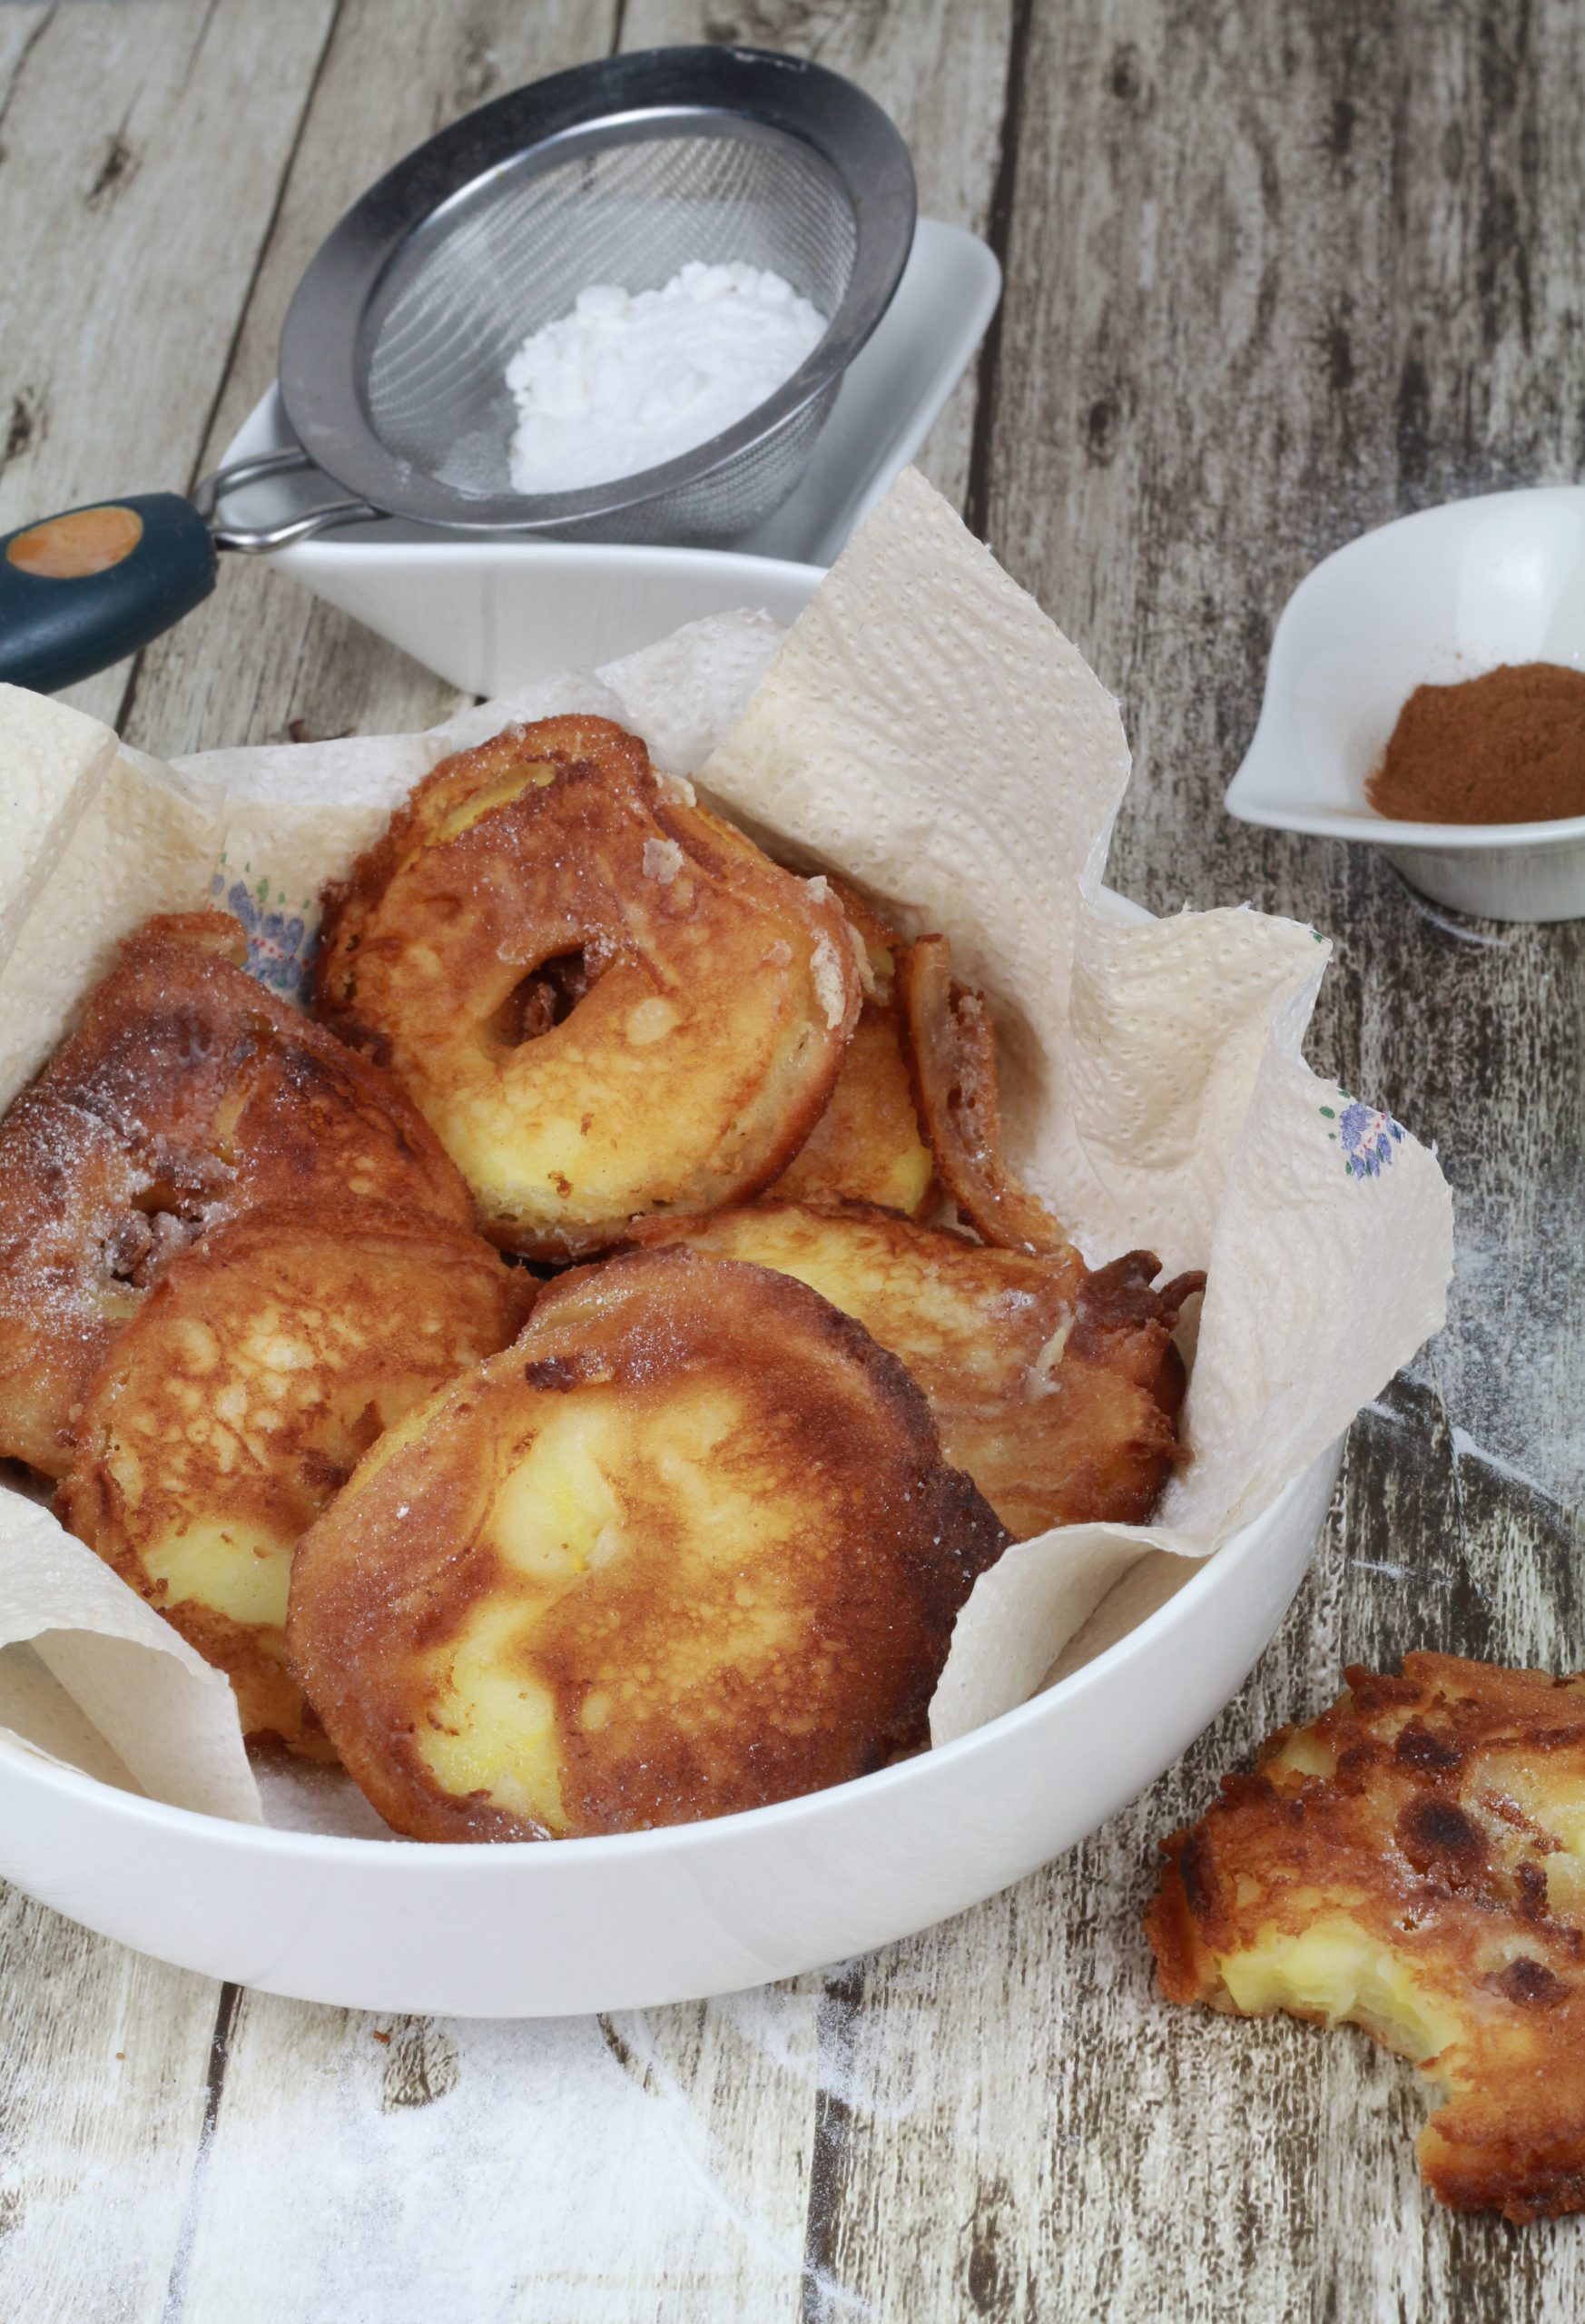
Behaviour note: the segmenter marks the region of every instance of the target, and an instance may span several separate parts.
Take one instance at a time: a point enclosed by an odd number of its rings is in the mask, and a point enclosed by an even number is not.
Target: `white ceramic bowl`
[[[1236,1691],[1280,1623],[1312,1556],[1340,1462],[1334,1446],[1147,1620],[1068,1679],[960,1740],[865,1778],[780,1805],[703,1823],[624,1837],[475,1846],[345,1838],[242,1826],[153,1803],[0,1741],[0,1871],[31,1895],[94,1929],[184,1967],[295,1997],[379,2011],[487,2016],[547,2015],[655,2004],[739,1988],[862,1953],[956,1913],[1011,1883],[1096,1829],[1174,1761]]]
[[[1226,797],[1229,812],[1250,822],[1380,845],[1416,889],[1459,910],[1503,921],[1539,921],[1585,917],[1585,818],[1497,825],[1425,824],[1384,819],[1369,807],[1364,790],[1405,699],[1417,684],[1472,678],[1501,664],[1540,660],[1585,666],[1585,486],[1499,493],[1432,508],[1372,531],[1327,558],[1303,580],[1284,611],[1273,642],[1259,726]]]
[[[987,245],[960,229],[921,218],[903,279],[883,320],[849,369],[803,477],[785,504],[731,550],[580,544],[537,540],[487,542],[391,521],[349,527],[273,553],[269,561],[459,687],[483,695],[503,694],[555,672],[609,661],[704,615],[752,606],[790,625],[855,527],[918,450],[973,355],[1000,295],[1000,267]],[[272,388],[227,448],[222,464],[285,448],[292,441]],[[278,479],[236,495],[231,511],[249,523],[270,523],[292,513],[301,494],[292,482]]]

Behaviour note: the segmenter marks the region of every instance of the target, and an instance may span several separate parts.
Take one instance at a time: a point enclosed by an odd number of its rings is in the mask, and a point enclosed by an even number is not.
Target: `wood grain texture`
[[[182,2287],[169,2319],[272,2324],[282,2319],[576,2319],[672,2313],[707,2324],[795,2312],[804,2220],[810,2087],[796,2061],[814,2050],[815,1996],[779,1988],[718,2009],[667,2012],[661,2030],[632,2014],[537,2024],[381,2019],[244,1996]]]
[[[1120,692],[1138,758],[1111,876],[1157,909],[1248,899],[1332,931],[1339,950],[1310,1045],[1314,1059],[1437,1140],[1460,1206],[1459,1279],[1450,1331],[1354,1433],[1333,1541],[1282,1635],[1241,1699],[1150,1797],[1040,1881],[1052,1930],[1044,1974],[1074,2104],[1058,2114],[1085,2158],[1036,2200],[1000,2208],[999,2288],[985,2313],[1156,2315],[1168,2282],[1179,2313],[1559,2319],[1574,2311],[1584,2230],[1573,2223],[1529,2240],[1497,2222],[1452,2221],[1418,2194],[1408,2142],[1426,2110],[1413,2077],[1363,2039],[1169,2014],[1153,1999],[1136,1929],[1153,1838],[1203,1805],[1221,1768],[1248,1756],[1266,1728],[1328,1700],[1348,1659],[1383,1664],[1416,1644],[1570,1668],[1585,1659],[1578,1582],[1585,1286],[1577,1236],[1560,1230],[1585,1197],[1577,1056],[1585,967],[1578,928],[1487,929],[1421,906],[1375,853],[1244,830],[1222,815],[1219,794],[1253,729],[1274,618],[1308,565],[1362,528],[1444,496],[1579,474],[1585,351],[1580,337],[1581,17],[1570,8],[1110,6],[1084,13],[1038,4],[1031,25],[986,516],[992,542]],[[978,2217],[1005,2175],[994,2149],[976,2172]],[[917,2290],[921,2313],[950,2299],[945,2277]]]
[[[0,2314],[18,2319],[161,2318],[178,2250],[202,2132],[219,1987],[78,1930],[7,1887],[0,1914],[0,1989],[7,1995],[0,2094]]]
[[[1321,1557],[1287,1624],[1237,1701],[1163,1783],[1068,1858],[964,1917],[865,1962],[713,2004],[548,2027],[389,2022],[243,1995],[138,1961],[8,1896],[0,1931],[11,2031],[0,2088],[0,2315],[300,2323],[798,2319],[1336,2319],[1561,2324],[1578,2315],[1585,2231],[1450,2220],[1419,2192],[1411,2142],[1427,2105],[1412,2074],[1354,2034],[1233,2024],[1159,2003],[1138,1929],[1157,1843],[1272,1726],[1327,1701],[1345,1664],[1428,1644],[1561,1667],[1585,1662],[1579,1551],[1585,1472],[1585,1078],[1578,1069],[1585,950],[1580,928],[1492,929],[1422,905],[1373,853],[1249,831],[1223,815],[1220,794],[1253,728],[1275,615],[1308,565],[1364,527],[1442,497],[1585,470],[1584,15],[1569,0],[290,0],[278,9],[79,0],[77,6],[0,8],[0,203],[21,330],[0,336],[0,413],[44,411],[0,473],[0,512],[199,471],[265,384],[285,300],[318,238],[363,182],[430,128],[503,85],[608,47],[702,36],[795,48],[852,74],[895,113],[913,145],[924,209],[997,233],[1009,283],[980,399],[953,408],[925,463],[1120,692],[1138,760],[1111,876],[1157,910],[1249,900],[1314,921],[1339,947],[1310,1043],[1314,1059],[1438,1142],[1460,1205],[1459,1275],[1449,1332],[1357,1424]],[[143,658],[128,731],[153,749],[422,722],[448,705],[448,690],[278,577],[231,564],[214,603]],[[193,331],[104,414],[105,315],[133,312],[132,282],[165,314],[202,292]],[[119,133],[141,158],[98,199],[87,199]]]
[[[15,44],[0,143],[0,214],[5,220],[5,260],[0,300],[4,457],[0,458],[0,530],[88,499],[132,490],[187,488],[248,294],[280,175],[333,14],[333,0],[281,0],[266,12],[243,0],[77,0],[34,15],[33,37]],[[86,682],[67,698],[108,719],[117,715],[128,675],[124,665]]]
[[[0,529],[96,494],[187,481],[231,334],[246,303],[251,260],[243,190],[274,182],[330,11],[327,0],[285,0],[270,35],[249,7],[209,0],[149,0],[135,11],[85,0],[80,5],[0,9],[0,222],[7,259],[0,281]],[[12,2000],[0,2085],[0,2314],[37,2319],[162,2315],[202,2127],[219,1989],[86,1935],[5,1890],[0,1905],[0,1984]],[[73,697],[100,714],[113,715],[124,692],[125,668],[92,680]]]

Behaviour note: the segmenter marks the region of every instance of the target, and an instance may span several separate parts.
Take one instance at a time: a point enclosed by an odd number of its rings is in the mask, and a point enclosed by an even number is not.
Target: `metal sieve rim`
[[[616,515],[704,479],[773,436],[832,385],[874,330],[893,297],[912,245],[917,207],[912,167],[902,138],[881,108],[838,74],[800,59],[747,48],[694,46],[640,52],[578,66],[507,94],[457,121],[409,155],[359,200],[327,237],[299,285],[281,331],[278,371],[284,412],[303,450],[332,480],[380,513],[476,534],[529,532]],[[453,201],[491,171],[530,153],[567,159],[604,139],[625,143],[649,128],[656,134],[782,134],[812,147],[841,182],[853,212],[857,241],[849,287],[817,348],[789,380],[736,425],[672,461],[600,485],[553,495],[467,497],[391,453],[373,428],[363,394],[369,311],[391,265]]]

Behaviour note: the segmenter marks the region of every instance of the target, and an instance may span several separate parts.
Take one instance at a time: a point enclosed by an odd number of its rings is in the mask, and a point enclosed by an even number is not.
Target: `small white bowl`
[[[1228,812],[1249,822],[1380,845],[1415,889],[1462,911],[1513,922],[1585,918],[1585,817],[1496,825],[1431,824],[1385,819],[1369,807],[1364,791],[1406,698],[1417,684],[1470,679],[1501,665],[1539,661],[1585,666],[1585,486],[1518,490],[1444,505],[1382,527],[1332,555],[1305,577],[1285,607],[1273,642],[1260,719],[1251,747],[1226,794]]]
[[[1237,1689],[1280,1623],[1310,1561],[1330,1500],[1342,1448],[1334,1445],[1144,1621],[1068,1678],[969,1736],[859,1780],[749,1813],[622,1837],[477,1846],[352,1838],[235,1824],[149,1801],[0,1740],[0,1872],[32,1896],[94,1930],[181,1966],[289,1996],[381,2012],[510,2017],[577,2014],[706,1997],[861,1954],[970,1906],[1088,1836],[1172,1764]]]

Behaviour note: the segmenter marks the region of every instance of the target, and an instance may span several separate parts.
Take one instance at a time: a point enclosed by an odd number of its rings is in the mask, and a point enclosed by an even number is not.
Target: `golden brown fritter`
[[[214,1222],[264,1200],[335,1201],[368,1195],[462,1225],[470,1217],[468,1192],[428,1128],[389,1078],[276,998],[241,969],[246,938],[228,913],[156,917],[123,943],[119,963],[88,996],[82,1022],[0,1122],[0,1452],[57,1478],[69,1462],[73,1415],[97,1365],[168,1262]]]
[[[570,715],[512,730],[435,768],[344,885],[329,891],[318,981],[320,1013],[346,1039],[389,1063],[440,1136],[476,1195],[487,1231],[506,1247],[555,1261],[610,1245],[637,1213],[708,1210],[763,1187],[791,1158],[826,1106],[857,1018],[861,995],[854,945],[841,907],[822,884],[795,878],[652,770],[643,743],[605,721]]]
[[[335,1206],[260,1206],[216,1227],[171,1265],[118,1339],[87,1393],[73,1467],[56,1496],[59,1515],[233,1682],[244,1729],[324,1757],[328,1747],[284,1667],[284,1627],[292,1549],[381,1431],[458,1373],[507,1344],[524,1318],[534,1285],[472,1231],[370,1201]]]
[[[1585,1676],[1563,1679],[1424,1652],[1408,1655],[1397,1678],[1349,1669],[1347,1694],[1308,1727],[1281,1729],[1264,1745],[1255,1775],[1225,1777],[1222,1797],[1197,1824],[1163,1843],[1167,1863],[1146,1923],[1167,1997],[1245,2015],[1283,2011],[1319,2023],[1358,2023],[1442,2086],[1444,2101],[1418,2142],[1423,2173],[1436,2195],[1456,2209],[1499,2208],[1515,2221],[1585,2209]]]
[[[804,1146],[768,1191],[773,1197],[793,1201],[846,1198],[873,1203],[911,1216],[920,1210],[933,1180],[932,1157],[920,1137],[904,1045],[895,970],[903,943],[856,892],[833,877],[829,881],[860,941],[864,1000],[832,1097]]]
[[[573,1272],[547,1288],[519,1342],[440,1395],[379,1445],[296,1553],[288,1629],[291,1661],[345,1764],[386,1820],[415,1838],[492,1840],[633,1830],[746,1809],[857,1777],[925,1739],[924,1718],[960,1604],[1007,1538],[969,1481],[944,1464],[925,1402],[901,1365],[850,1320],[786,1276],[667,1249]]]
[[[999,1080],[994,1030],[981,996],[952,980],[949,940],[931,934],[916,942],[899,961],[898,988],[903,1033],[919,1118],[941,1184],[967,1221],[987,1244],[1034,1253],[1060,1252],[1068,1243],[1064,1231],[1039,1200],[1023,1187],[1002,1154]]]
[[[634,1231],[643,1244],[679,1241],[714,1255],[776,1268],[809,1284],[900,1357],[927,1394],[948,1459],[969,1472],[1016,1540],[1054,1525],[1095,1521],[1145,1522],[1179,1452],[1174,1430],[1186,1375],[1171,1337],[1182,1302],[1204,1282],[1196,1274],[1154,1290],[1158,1264],[1151,1253],[1133,1253],[1092,1274],[1069,1245],[1045,1257],[981,1246],[865,1206],[796,1206],[766,1200],[700,1220],[649,1225]]]

